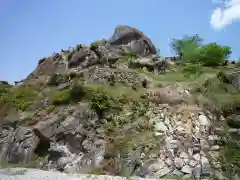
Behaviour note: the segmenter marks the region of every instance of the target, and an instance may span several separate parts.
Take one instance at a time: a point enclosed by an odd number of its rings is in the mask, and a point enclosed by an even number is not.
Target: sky
[[[169,45],[171,38],[180,38],[184,35],[189,35],[198,34],[205,39],[205,43],[214,42],[232,47],[232,52],[231,59],[238,59],[240,56],[240,0],[162,0],[76,0],[21,0],[0,0],[0,80],[4,80],[12,82],[20,80],[24,78],[36,68],[39,59],[49,56],[54,52],[60,52],[60,50],[79,44],[89,44],[94,41],[104,38],[108,39],[112,34],[116,25],[127,25],[135,27],[142,31],[152,40],[156,47],[160,49],[162,56],[169,56],[174,55]]]

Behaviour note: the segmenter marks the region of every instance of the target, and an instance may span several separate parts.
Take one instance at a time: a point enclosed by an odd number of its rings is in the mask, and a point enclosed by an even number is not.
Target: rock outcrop
[[[10,164],[27,165],[31,162],[35,162],[34,167],[46,170],[62,171],[71,173],[75,172],[121,176],[143,178],[166,178],[172,176],[184,178],[213,178],[223,176],[221,165],[219,160],[220,152],[219,140],[224,129],[214,123],[225,122],[225,118],[220,114],[215,114],[196,103],[190,88],[183,83],[169,82],[160,84],[167,73],[166,69],[171,66],[177,69],[175,62],[178,58],[174,57],[160,58],[156,53],[156,49],[149,38],[137,29],[127,26],[117,26],[110,40],[101,40],[94,42],[89,46],[81,45],[56,53],[49,57],[40,60],[36,69],[25,79],[19,82],[14,86],[10,86],[5,82],[0,82],[0,96],[0,159],[2,166]],[[235,74],[230,78],[225,80],[230,84],[234,84],[235,89],[239,88],[239,74]],[[234,119],[227,122],[235,127],[230,131],[239,132],[239,122]],[[9,116],[2,112],[6,110],[14,115]],[[7,176],[2,176],[0,170],[0,179]],[[30,170],[29,174],[36,172]],[[15,110],[10,112],[10,108]]]

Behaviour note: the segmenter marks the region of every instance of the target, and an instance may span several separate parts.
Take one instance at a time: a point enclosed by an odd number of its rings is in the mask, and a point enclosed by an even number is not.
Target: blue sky
[[[235,59],[240,57],[240,20],[240,0],[215,1],[207,0],[125,0],[68,0],[70,1],[62,0],[0,0],[0,80],[15,81],[25,78],[37,65],[38,60],[43,57],[51,55],[54,52],[59,52],[62,48],[66,48],[80,44],[90,44],[92,41],[110,37],[113,32],[115,27],[120,24],[133,26],[139,29],[149,36],[155,45],[160,48],[162,56],[168,56],[173,55],[169,46],[170,38],[178,38],[187,34],[189,35],[197,33],[204,38],[206,43],[213,41],[225,45],[231,46],[233,51],[231,58]]]

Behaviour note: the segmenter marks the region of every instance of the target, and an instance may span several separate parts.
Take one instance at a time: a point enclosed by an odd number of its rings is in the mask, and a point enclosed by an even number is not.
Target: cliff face
[[[135,176],[156,178],[172,176],[183,177],[218,177],[223,176],[221,158],[226,158],[220,154],[225,152],[219,142],[227,129],[225,123],[229,122],[226,118],[233,114],[237,117],[239,112],[238,89],[238,73],[232,74],[231,82],[223,82],[217,77],[207,83],[203,80],[208,76],[215,77],[220,70],[208,71],[198,77],[186,76],[175,62],[179,57],[161,58],[156,55],[156,49],[149,38],[137,29],[127,26],[118,26],[109,40],[100,40],[92,43],[90,47],[83,45],[79,45],[74,48],[56,53],[49,57],[41,59],[37,67],[27,78],[13,86],[9,85],[5,82],[0,84],[0,159],[3,166],[14,165],[61,171],[128,176]],[[232,103],[234,112],[228,113],[226,107],[223,112],[221,108],[210,96],[215,88],[224,90],[215,95],[228,94],[226,104]],[[235,128],[228,131],[238,132],[238,123],[235,119],[230,121]],[[221,70],[225,71],[224,66]]]

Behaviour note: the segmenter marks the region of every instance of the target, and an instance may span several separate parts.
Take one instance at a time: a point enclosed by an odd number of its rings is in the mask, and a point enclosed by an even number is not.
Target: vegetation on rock
[[[186,131],[190,128],[189,139],[194,139],[190,135],[199,123],[194,123],[194,118],[187,115],[192,107],[202,109],[201,115],[195,117],[201,119],[204,113],[210,112],[215,118],[210,119],[215,128],[222,128],[218,142],[220,156],[218,157],[221,164],[221,170],[229,176],[240,173],[240,145],[239,136],[230,132],[239,132],[240,124],[240,91],[238,63],[230,63],[226,60],[231,53],[231,48],[214,43],[203,44],[203,39],[199,35],[185,36],[181,39],[173,39],[170,44],[175,53],[180,56],[180,60],[172,61],[162,61],[159,55],[153,58],[146,55],[151,55],[149,48],[143,54],[135,49],[122,53],[123,47],[128,48],[122,37],[112,42],[108,42],[109,47],[113,42],[114,48],[121,47],[115,51],[110,52],[107,57],[113,54],[120,57],[116,67],[104,67],[110,65],[97,63],[100,57],[91,51],[100,50],[101,43],[92,43],[90,47],[84,46],[83,55],[81,51],[83,46],[79,45],[69,52],[65,60],[59,53],[53,61],[61,61],[61,66],[75,57],[71,68],[68,63],[65,68],[47,74],[48,80],[40,84],[34,78],[40,79],[36,71],[32,79],[28,78],[20,86],[11,86],[5,83],[0,84],[0,116],[8,108],[15,108],[21,117],[26,113],[33,113],[28,117],[22,117],[32,122],[25,125],[31,127],[32,123],[37,125],[32,130],[26,131],[26,135],[30,132],[39,139],[38,146],[50,147],[50,142],[59,141],[59,143],[65,142],[74,152],[80,150],[90,156],[92,144],[98,142],[106,141],[107,153],[104,154],[104,162],[102,166],[93,168],[97,173],[104,174],[109,173],[115,175],[130,176],[136,173],[141,174],[145,166],[140,166],[143,162],[147,164],[160,156],[167,162],[147,166],[147,170],[164,165],[165,170],[170,172],[170,166],[176,167],[176,157],[173,163],[169,155],[160,154],[167,143],[174,139],[166,140],[164,145],[163,138],[166,134],[174,138],[178,137],[187,138],[180,133],[170,134],[181,130]],[[176,170],[181,170],[186,174],[194,168],[182,166]],[[174,128],[175,119],[180,124],[188,125],[187,128]],[[74,132],[60,132],[65,125]],[[144,39],[138,38],[133,42],[147,43]],[[44,58],[38,64],[48,63],[49,58]],[[47,125],[42,129],[42,118]],[[179,114],[185,107],[187,113]],[[208,124],[206,118],[202,120],[204,125]],[[56,135],[50,134],[57,128]],[[141,60],[145,62],[139,64],[135,63]],[[160,73],[161,68],[164,68],[164,73]],[[207,137],[213,134],[208,133]],[[186,145],[185,140],[182,146]],[[68,125],[73,121],[73,125]],[[93,137],[97,139],[87,139]],[[155,47],[150,50],[154,51]],[[49,153],[49,149],[45,150]]]

